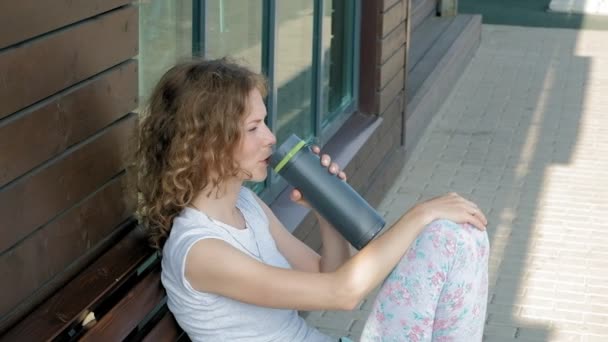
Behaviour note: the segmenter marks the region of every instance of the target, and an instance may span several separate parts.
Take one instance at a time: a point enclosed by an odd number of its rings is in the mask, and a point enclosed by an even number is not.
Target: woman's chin
[[[267,177],[267,173],[263,174],[265,175],[260,175],[259,177],[255,177],[250,181],[255,182],[263,182],[265,181]]]
[[[262,173],[252,175],[252,177],[243,179],[243,181],[251,182],[255,182],[257,183],[265,181],[268,175],[267,171]]]

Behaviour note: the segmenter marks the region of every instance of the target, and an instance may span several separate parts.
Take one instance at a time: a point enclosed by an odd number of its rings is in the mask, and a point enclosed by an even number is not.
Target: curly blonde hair
[[[215,60],[196,60],[179,63],[165,73],[151,94],[148,105],[140,121],[137,134],[137,146],[133,156],[134,177],[138,194],[137,215],[140,222],[148,231],[151,244],[156,248],[161,249],[170,232],[173,220],[194,198],[203,189],[218,189],[224,180],[243,172],[233,158],[233,153],[240,140],[242,123],[248,111],[247,104],[249,93],[256,88],[264,97],[268,89],[264,77],[226,58]]]

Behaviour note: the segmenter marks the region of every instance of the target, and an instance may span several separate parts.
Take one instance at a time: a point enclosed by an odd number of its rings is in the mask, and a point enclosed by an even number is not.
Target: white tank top
[[[248,228],[241,230],[211,219],[205,214],[195,209],[185,208],[174,220],[170,235],[163,249],[161,281],[167,292],[167,304],[179,324],[192,341],[291,341],[296,342],[301,341],[322,342],[335,340],[308,326],[295,310],[275,309],[248,304],[222,296],[195,290],[185,277],[185,262],[188,251],[198,240],[212,238],[223,240],[247,254],[269,265],[285,268],[291,268],[288,262],[278,250],[270,233],[268,219],[250,190],[243,187],[240,192],[237,204],[245,219]]]

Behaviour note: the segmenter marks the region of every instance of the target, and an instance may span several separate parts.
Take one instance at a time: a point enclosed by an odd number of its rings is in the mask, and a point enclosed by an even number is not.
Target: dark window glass
[[[313,1],[291,0],[276,1],[277,11],[276,25],[277,29],[277,35],[275,66],[275,81],[277,89],[277,114],[276,133],[278,142],[284,141],[292,132],[305,139],[311,137],[314,133],[313,128],[314,121],[312,103],[313,61],[313,30],[314,20]]]
[[[323,16],[323,41],[322,52],[324,56],[323,75],[322,83],[323,91],[323,96],[322,115],[324,125],[343,110],[353,99],[353,27],[354,5],[353,1],[339,0],[325,0],[325,6]]]

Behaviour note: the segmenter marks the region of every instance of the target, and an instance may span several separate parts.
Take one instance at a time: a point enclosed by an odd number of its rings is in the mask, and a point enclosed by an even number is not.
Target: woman
[[[475,204],[453,193],[418,204],[409,210],[387,231],[351,257],[349,243],[317,214],[323,246],[319,255],[287,231],[265,203],[243,185],[244,181],[261,182],[267,177],[268,161],[276,140],[264,122],[266,111],[263,100],[267,90],[264,78],[226,59],[207,61],[192,61],[176,65],[164,75],[152,93],[148,109],[140,124],[137,155],[140,221],[149,229],[152,243],[162,250],[162,282],[167,291],[169,309],[193,341],[330,341],[334,339],[310,327],[299,317],[296,310],[350,310],[385,279],[361,338],[366,341],[479,341],[483,330],[487,292],[487,220]],[[347,179],[328,155],[323,155],[320,162],[332,173]],[[290,199],[308,207],[299,191],[293,189]]]

